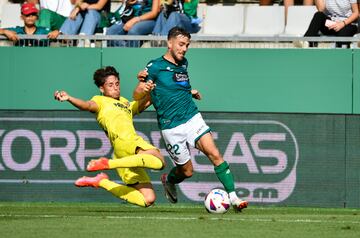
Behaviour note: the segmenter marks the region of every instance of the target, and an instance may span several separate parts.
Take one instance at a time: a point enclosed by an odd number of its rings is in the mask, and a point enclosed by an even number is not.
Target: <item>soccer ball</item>
[[[207,194],[205,198],[204,203],[206,210],[210,213],[216,213],[220,214],[225,213],[229,210],[230,206],[230,201],[229,196],[227,192],[221,189],[213,189]]]

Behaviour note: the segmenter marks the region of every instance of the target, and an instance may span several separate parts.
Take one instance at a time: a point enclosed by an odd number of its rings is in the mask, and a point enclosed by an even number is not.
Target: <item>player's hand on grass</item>
[[[202,98],[202,97],[199,91],[194,89],[192,90],[191,91],[192,97],[198,100],[201,100]]]
[[[68,101],[70,96],[64,91],[55,91],[54,96],[55,100],[57,100],[61,102],[66,101]]]
[[[140,71],[137,75],[137,79],[140,81],[145,81],[146,77],[148,76],[148,72],[145,70]]]

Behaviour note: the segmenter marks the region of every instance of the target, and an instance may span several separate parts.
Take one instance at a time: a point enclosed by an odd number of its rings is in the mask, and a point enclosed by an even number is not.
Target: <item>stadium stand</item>
[[[227,6],[217,5],[212,6],[207,6],[205,10],[205,18],[203,24],[203,34],[208,35],[238,35],[243,32],[244,24],[244,5]]]
[[[313,14],[316,10],[316,6],[290,6],[288,10],[288,15],[286,20],[284,7],[277,4],[270,6],[259,6],[258,2],[250,0],[222,0],[210,1],[200,0],[198,8],[198,16],[203,19],[201,25],[201,29],[197,34],[193,34],[193,40],[192,47],[249,48],[294,48],[292,41],[303,40],[315,40],[302,37],[308,26]],[[140,40],[144,43],[140,47],[160,47],[159,41],[163,41],[166,39],[151,35],[145,36],[107,36],[100,33],[93,36],[59,36],[58,42],[52,42],[50,46],[61,47],[75,46],[80,40],[89,39],[96,44],[91,44],[91,47],[107,47],[106,41],[115,39],[132,40]],[[5,28],[23,24],[17,16],[20,10],[19,0],[0,0],[0,27]],[[357,42],[360,36],[351,37],[321,37],[321,42],[318,48],[331,48],[334,42],[343,41],[350,41],[354,43],[352,48],[358,48]],[[115,11],[121,4],[120,0],[111,0],[112,4],[112,11]],[[0,45],[9,45],[4,36],[0,36]],[[21,36],[23,38],[27,40],[28,36]],[[42,36],[37,36],[38,40]]]
[[[317,10],[315,6],[290,6],[288,9],[287,21],[283,35],[292,36],[303,36],[305,33],[309,25],[314,14]]]
[[[272,6],[262,6],[252,5],[246,7],[245,14],[245,25],[244,34],[248,35],[269,36],[274,36],[283,33],[285,26],[285,10],[283,6],[274,5]]]

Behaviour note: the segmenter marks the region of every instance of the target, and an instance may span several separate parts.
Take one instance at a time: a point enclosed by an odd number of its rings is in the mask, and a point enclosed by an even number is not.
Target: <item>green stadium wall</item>
[[[314,49],[308,50],[286,49],[203,49],[193,48],[186,54],[189,61],[189,74],[192,86],[200,91],[205,98],[198,102],[199,108],[204,111],[235,112],[269,112],[292,113],[326,113],[349,114],[360,112],[360,76],[359,51],[347,49],[325,50]],[[162,48],[107,48],[103,49],[93,48],[14,48],[1,47],[0,52],[0,66],[2,89],[0,96],[0,109],[31,110],[50,110],[73,109],[67,104],[59,104],[52,100],[53,92],[57,89],[63,89],[86,100],[99,91],[92,82],[92,74],[97,68],[107,65],[113,65],[120,71],[122,95],[129,98],[137,82],[136,76],[137,72],[144,68],[149,60],[160,56],[166,50]]]
[[[271,204],[291,206],[360,207],[360,144],[359,140],[360,122],[360,90],[359,51],[347,49],[325,50],[311,49],[307,50],[283,49],[191,49],[188,53],[190,79],[193,87],[199,89],[203,95],[203,100],[197,103],[205,119],[211,127],[220,150],[229,162],[235,177],[237,194],[255,204]],[[137,82],[136,73],[144,67],[149,59],[156,58],[164,52],[165,48],[138,49],[122,48],[92,49],[61,48],[0,48],[0,64],[2,89],[0,106],[0,201],[119,201],[105,191],[88,188],[79,189],[72,185],[73,181],[80,176],[92,174],[84,171],[85,164],[91,159],[101,156],[111,156],[111,146],[91,114],[74,110],[69,104],[56,102],[53,98],[53,91],[63,89],[86,100],[99,92],[92,82],[93,70],[106,65],[114,65],[121,73],[121,94],[129,99]],[[201,202],[206,192],[211,188],[220,187],[212,167],[204,156],[193,150],[195,175],[180,186],[180,202]],[[168,163],[165,171],[169,170],[172,164],[164,148],[155,119],[155,114],[150,110],[136,118],[135,125],[141,135],[160,148]],[[160,172],[149,171],[158,195],[158,202],[165,202],[159,178]],[[114,171],[109,171],[111,179],[119,179]]]

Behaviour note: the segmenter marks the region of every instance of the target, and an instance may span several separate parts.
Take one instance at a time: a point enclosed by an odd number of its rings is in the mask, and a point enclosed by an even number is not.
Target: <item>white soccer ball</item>
[[[206,210],[210,213],[216,213],[220,214],[225,213],[229,210],[230,206],[230,201],[229,196],[227,192],[221,189],[213,189],[206,195],[204,203]]]

